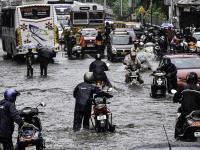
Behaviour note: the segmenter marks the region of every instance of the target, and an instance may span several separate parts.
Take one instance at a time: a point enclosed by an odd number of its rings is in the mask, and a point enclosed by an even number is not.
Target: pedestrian
[[[4,93],[4,99],[0,101],[0,143],[4,144],[3,145],[3,150],[13,150],[13,148],[12,135],[14,131],[14,122],[21,126],[23,125],[23,121],[18,112],[16,108],[15,103],[17,96],[21,94],[17,91],[11,88],[8,89],[6,89]]]
[[[91,116],[91,109],[93,97],[91,96],[95,93],[99,92],[100,90],[99,88],[93,85],[92,86],[93,80],[92,74],[88,73],[85,73],[84,76],[84,82],[81,83],[76,86],[74,90],[73,95],[76,100],[75,105],[74,116],[73,129],[75,132],[80,130],[81,129],[82,121],[83,119],[83,128],[85,129],[89,129],[89,120]]]
[[[70,30],[66,28],[65,27],[62,34],[64,37],[64,51],[66,51],[67,47],[68,42],[67,44],[67,42],[70,35]]]
[[[50,61],[52,58],[54,52],[50,52],[51,50],[46,47],[42,47],[38,48],[38,54],[40,66],[40,73],[41,77],[47,77],[47,73],[48,65],[50,62]]]
[[[26,57],[27,71],[27,77],[33,77],[33,69],[32,64],[33,66],[34,55],[31,48],[28,48],[28,52],[27,52],[25,57]]]
[[[72,58],[72,50],[76,43],[76,40],[74,36],[72,31],[71,31],[69,36],[67,40],[67,54],[69,59]]]
[[[80,42],[79,43],[81,47],[82,53],[82,58],[85,54],[85,49],[86,45],[84,37],[81,32],[80,34]]]
[[[98,33],[96,37],[95,43],[96,45],[97,53],[101,55],[102,58],[104,55],[103,42],[103,38],[101,34],[101,31],[98,31]]]

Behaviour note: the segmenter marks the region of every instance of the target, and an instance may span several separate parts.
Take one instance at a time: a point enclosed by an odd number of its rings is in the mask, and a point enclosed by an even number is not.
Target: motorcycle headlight
[[[163,82],[160,78],[156,81],[158,85],[162,85]]]
[[[73,50],[80,50],[81,48],[81,46],[77,46],[73,47]]]
[[[113,54],[117,54],[117,52],[116,48],[112,48],[112,52]]]

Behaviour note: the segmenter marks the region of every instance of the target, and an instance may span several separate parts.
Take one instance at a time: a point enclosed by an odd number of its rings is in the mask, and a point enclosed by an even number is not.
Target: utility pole
[[[104,7],[106,8],[107,3],[106,0],[104,0]]]
[[[173,19],[174,9],[174,4],[173,0],[171,0],[171,12],[170,19],[170,23],[173,23]]]
[[[123,6],[122,5],[122,0],[121,1],[121,18],[123,14],[122,11]]]
[[[150,4],[151,14],[151,20],[150,18],[151,22],[151,27],[152,25],[152,12],[153,14],[152,7],[153,3],[152,0],[150,0]]]

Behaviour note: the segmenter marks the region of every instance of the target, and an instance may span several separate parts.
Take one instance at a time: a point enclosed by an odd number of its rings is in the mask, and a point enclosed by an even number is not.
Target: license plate
[[[26,147],[26,150],[36,150],[35,146],[28,146],[30,147]]]
[[[200,137],[200,132],[194,132],[194,137]]]
[[[88,44],[87,47],[94,47],[94,45],[92,44]]]
[[[97,120],[105,120],[106,119],[106,115],[100,115],[102,116],[97,116]]]

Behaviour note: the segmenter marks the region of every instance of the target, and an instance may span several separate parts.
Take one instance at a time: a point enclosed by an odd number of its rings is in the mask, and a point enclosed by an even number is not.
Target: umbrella
[[[43,46],[39,48],[38,55],[46,58],[51,58],[55,56],[55,53],[52,48],[45,46]]]
[[[173,24],[169,23],[163,23],[161,26],[161,28],[170,28],[168,27],[173,28],[174,28]]]

